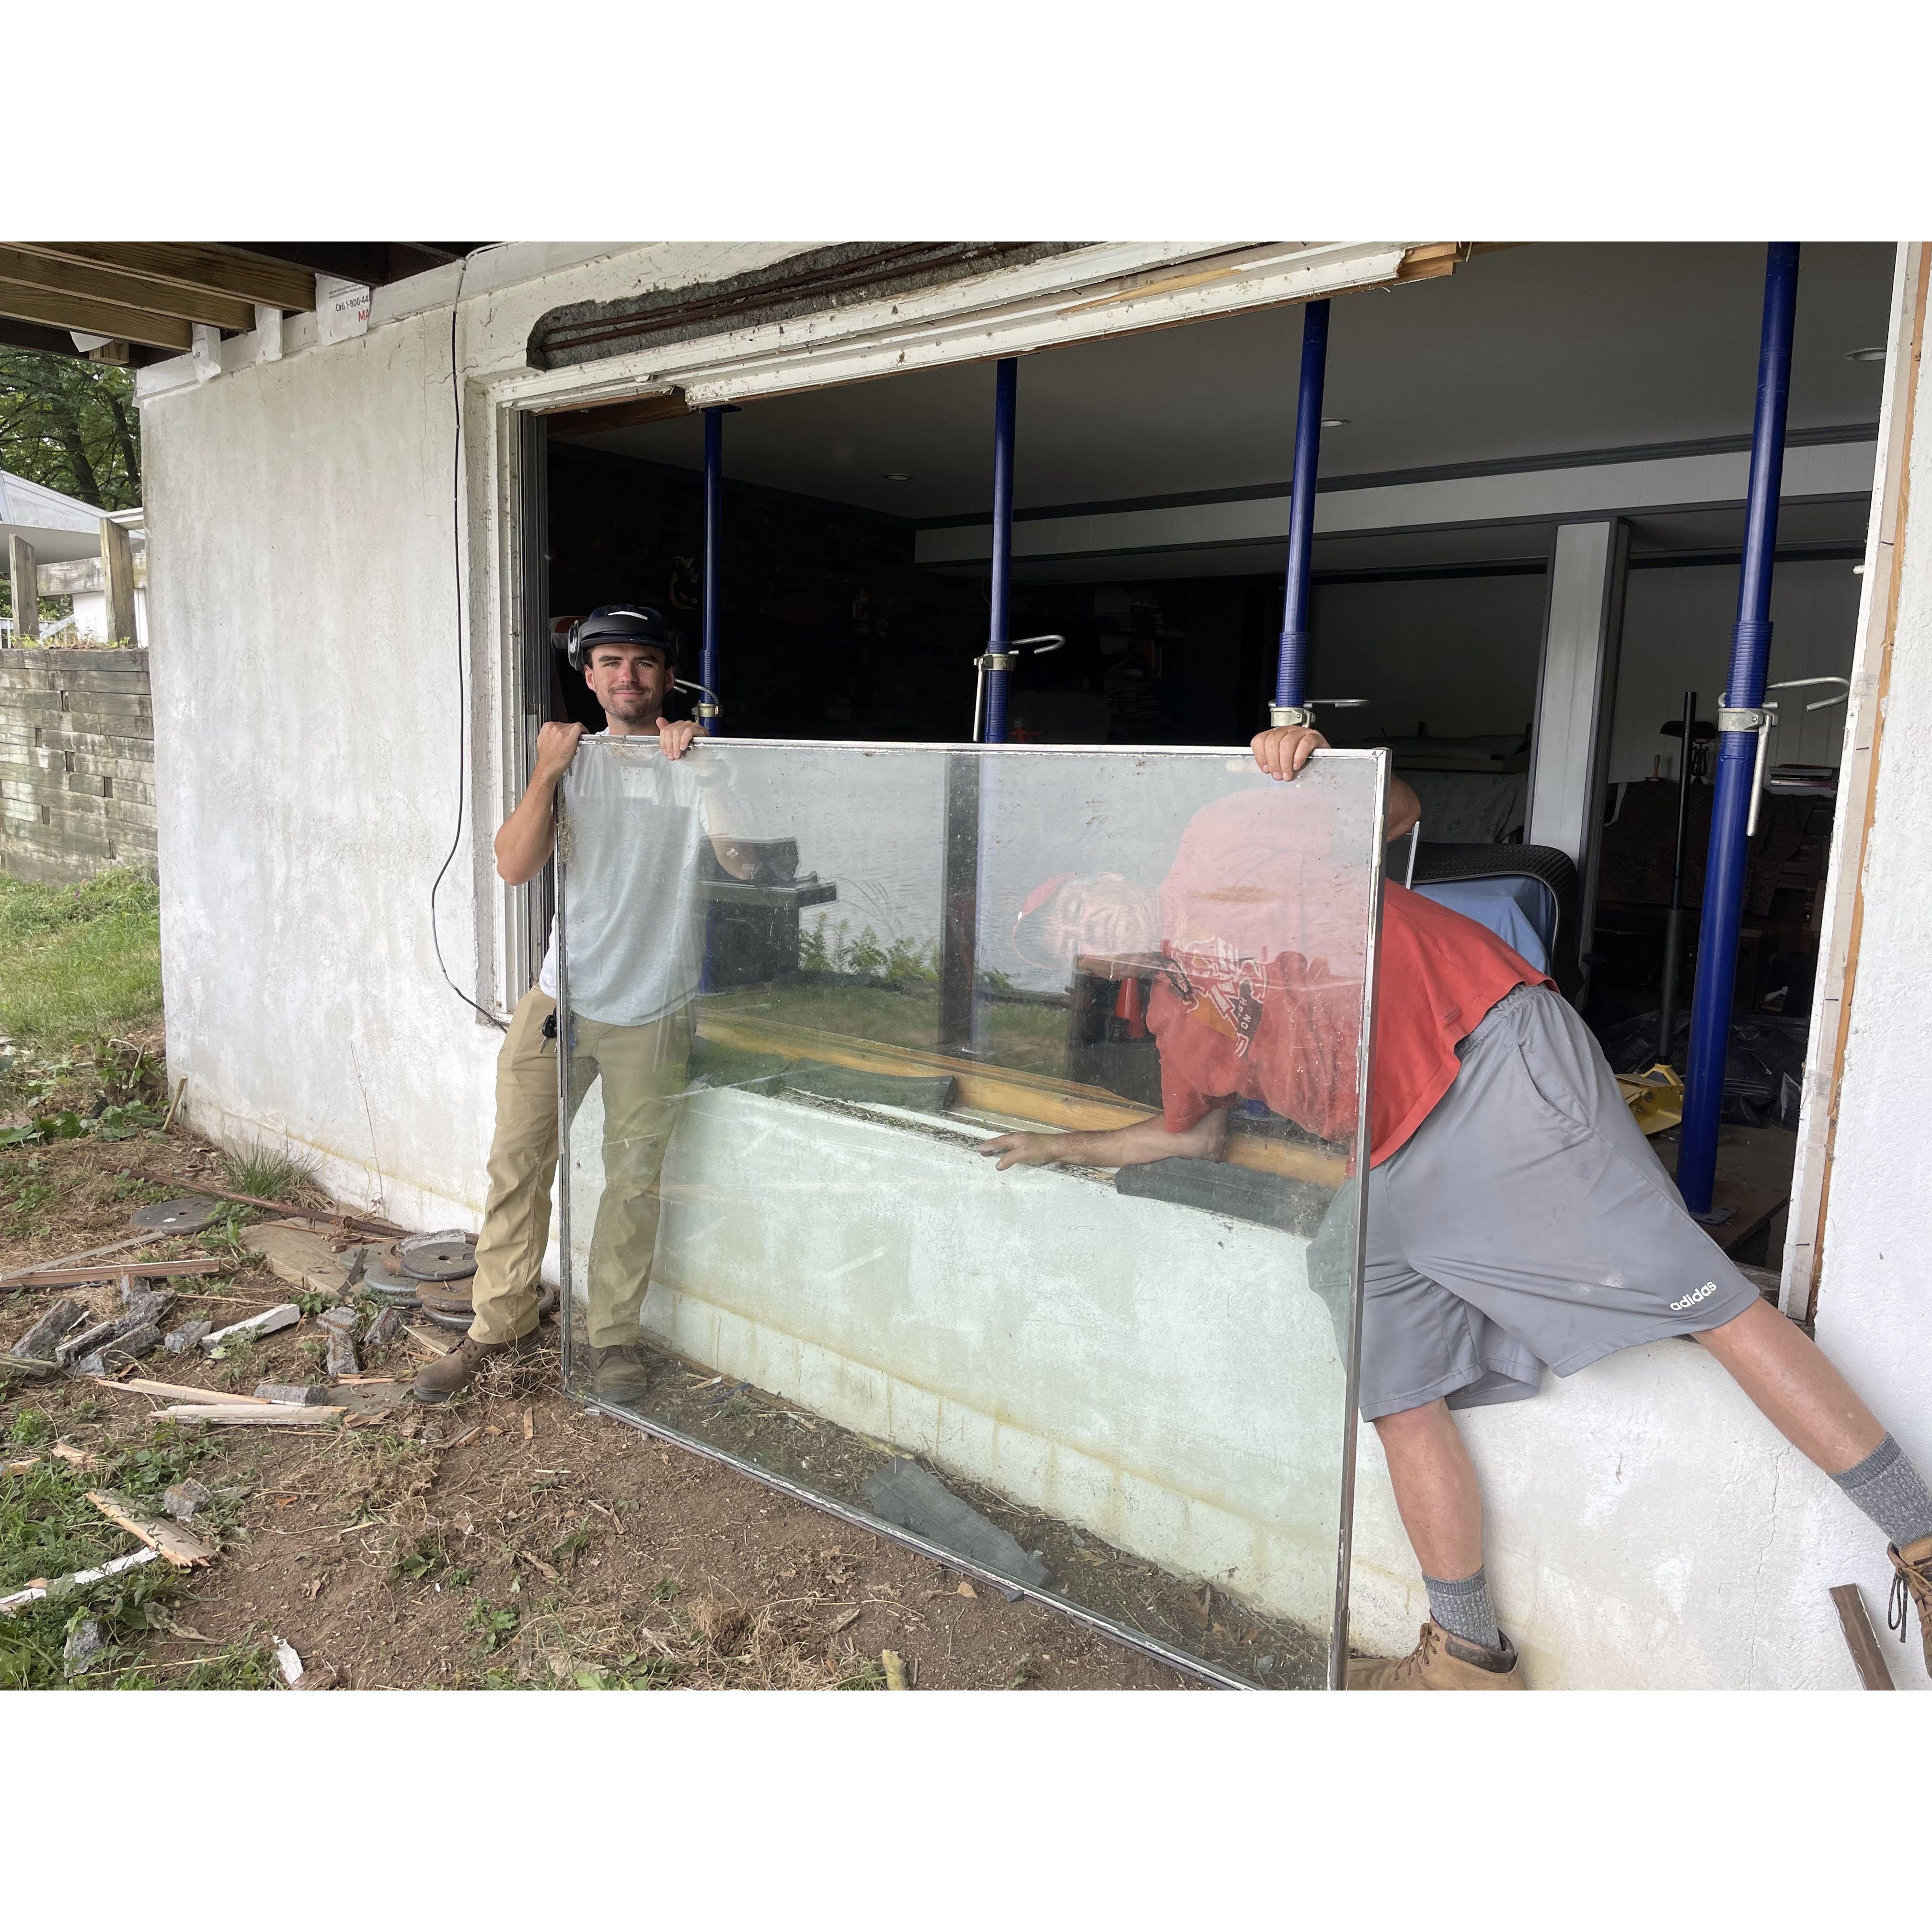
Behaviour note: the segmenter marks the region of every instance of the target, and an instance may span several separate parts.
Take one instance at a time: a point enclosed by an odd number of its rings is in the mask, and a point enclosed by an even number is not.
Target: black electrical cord
[[[451,846],[433,883],[429,899],[433,944],[440,972],[452,991],[488,1024],[500,1030],[508,1030],[505,1022],[464,992],[452,976],[441,950],[436,904],[440,887],[460,846],[464,825],[468,758],[466,720],[468,694],[465,652],[461,470],[463,432],[458,332],[460,307],[470,257],[466,256],[460,269],[458,285],[451,311],[450,342],[454,430],[452,459],[452,534],[456,614],[455,633],[458,737],[458,760],[456,818]]]

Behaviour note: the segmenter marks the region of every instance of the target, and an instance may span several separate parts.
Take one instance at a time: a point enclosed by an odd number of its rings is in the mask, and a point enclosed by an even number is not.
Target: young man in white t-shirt
[[[698,727],[663,716],[676,672],[674,636],[659,613],[644,605],[610,605],[584,620],[578,645],[584,680],[605,712],[609,738],[655,737],[667,760],[619,771],[604,758],[573,766],[584,728],[572,722],[542,725],[530,787],[494,841],[498,874],[512,885],[534,878],[555,850],[560,787],[573,830],[567,904],[572,1094],[580,1097],[596,1079],[603,1085],[604,1185],[592,1237],[587,1296],[591,1388],[606,1400],[634,1400],[646,1384],[639,1324],[659,1219],[657,1176],[687,1072],[698,976],[698,842],[717,830],[706,798],[707,776],[684,760]],[[519,1353],[534,1342],[560,1132],[556,943],[554,936],[538,982],[519,1002],[500,1055],[488,1201],[476,1252],[472,1328],[457,1349],[421,1372],[413,1388],[418,1400],[440,1402],[466,1388],[487,1362]],[[716,840],[720,862],[735,871],[735,853]]]

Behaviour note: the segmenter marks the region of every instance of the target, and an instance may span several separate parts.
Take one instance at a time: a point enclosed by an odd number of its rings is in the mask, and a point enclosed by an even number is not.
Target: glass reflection
[[[1350,1463],[1349,1360],[1359,1256],[1352,1161],[1360,1133],[1383,772],[1373,754],[1324,754],[1287,786],[1227,752],[987,751],[702,742],[675,766],[648,742],[585,741],[560,844],[566,1269],[572,1389],[1139,1638],[1246,1682],[1293,1688],[1328,1682]]]

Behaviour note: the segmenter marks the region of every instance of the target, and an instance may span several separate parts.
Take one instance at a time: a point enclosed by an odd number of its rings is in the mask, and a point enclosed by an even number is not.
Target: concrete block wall
[[[154,735],[147,652],[142,650],[0,649],[0,870],[20,878],[56,883],[77,882],[116,863],[154,868],[156,860]]]

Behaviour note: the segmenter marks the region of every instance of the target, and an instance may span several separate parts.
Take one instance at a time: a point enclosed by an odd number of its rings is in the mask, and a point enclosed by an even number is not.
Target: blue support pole
[[[1785,440],[1799,254],[1796,243],[1773,243],[1768,251],[1745,536],[1730,668],[1720,712],[1720,737],[1702,904],[1677,1182],[1688,1209],[1701,1217],[1710,1214],[1748,847],[1747,838],[1760,733],[1757,727],[1767,675],[1772,633],[1769,608]]]
[[[730,406],[714,406],[704,410],[704,539],[701,597],[701,644],[698,682],[713,694],[719,690],[718,661],[721,624],[722,524],[723,420]],[[716,734],[718,728],[716,716],[702,717],[702,728],[708,734]]]
[[[1294,461],[1283,622],[1271,721],[1275,725],[1312,722],[1306,710],[1308,633],[1312,531],[1330,306],[1324,299],[1305,306]]]
[[[996,364],[994,489],[989,634],[987,653],[984,742],[1004,743],[1006,736],[1013,471],[1016,416],[1017,358],[1008,358]]]

